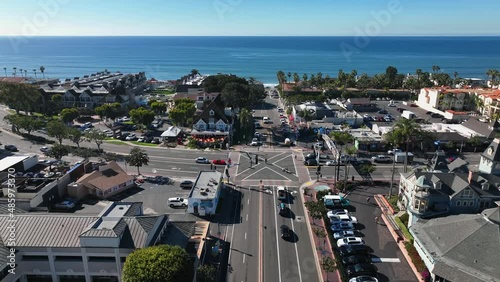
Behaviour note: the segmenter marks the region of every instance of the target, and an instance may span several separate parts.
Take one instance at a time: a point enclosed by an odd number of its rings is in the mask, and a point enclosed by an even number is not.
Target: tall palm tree
[[[305,72],[302,76],[303,81],[306,82],[307,82],[308,78],[308,76]]]
[[[148,165],[149,161],[149,158],[146,152],[138,147],[135,147],[131,149],[130,154],[126,157],[126,161],[130,164],[129,165],[137,167],[138,175],[140,175],[140,173],[139,168],[143,166],[144,165]]]
[[[336,178],[337,182],[340,178],[340,161],[344,146],[348,144],[353,142],[354,140],[353,136],[348,132],[346,131],[333,131],[330,133],[330,137],[335,141],[336,148],[340,147],[340,149],[338,149],[337,168]]]
[[[42,74],[43,78],[44,80],[45,78],[44,74],[45,68],[44,66],[40,66],[40,68],[39,69]]]
[[[291,72],[289,72],[287,73],[288,79],[287,83],[288,82],[291,80],[291,76],[292,76]]]
[[[27,77],[27,71],[28,70],[24,69],[24,76]]]
[[[3,68],[5,73],[5,77],[7,77],[7,68],[5,67]]]
[[[408,159],[408,153],[410,148],[410,144],[417,139],[424,135],[424,131],[422,129],[420,125],[413,120],[402,118],[397,122],[393,125],[393,129],[389,132],[384,135],[385,140],[389,143],[393,144],[394,146],[398,145],[405,144],[406,152],[405,160],[404,165],[404,172],[407,173]]]
[[[293,77],[295,84],[297,84],[300,80],[299,76],[296,72],[295,74],[294,72]]]
[[[21,77],[23,77],[23,69],[22,68],[20,69],[19,70]]]
[[[38,70],[34,69],[33,70],[35,78],[36,81],[37,79],[37,75],[36,71]]]
[[[278,82],[280,85],[284,83],[286,79],[286,76],[284,72],[280,70],[280,71],[277,72],[277,78]]]
[[[239,121],[244,133],[247,133],[245,137],[250,136],[250,131],[253,127],[252,128],[253,120],[252,115],[250,111],[246,108],[244,108],[240,111],[239,116]]]
[[[14,74],[13,72],[14,77],[17,76],[17,67],[13,67],[13,68]]]

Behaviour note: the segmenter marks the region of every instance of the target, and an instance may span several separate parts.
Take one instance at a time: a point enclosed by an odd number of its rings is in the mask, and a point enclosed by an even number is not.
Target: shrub
[[[418,272],[419,271],[421,273],[428,269],[426,267],[425,265],[417,251],[411,242],[405,242],[404,244],[405,246],[406,251],[407,250],[410,257]]]
[[[400,219],[402,223],[406,226],[408,226],[409,216],[409,214],[405,212],[404,214],[400,216]]]
[[[396,223],[402,232],[406,239],[410,240],[411,243],[413,243],[413,237],[409,232],[407,226],[404,224],[403,223],[399,217],[396,217],[394,218]]]

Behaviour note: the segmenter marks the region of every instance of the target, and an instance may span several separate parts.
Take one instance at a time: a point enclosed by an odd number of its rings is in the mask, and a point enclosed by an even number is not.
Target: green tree
[[[199,282],[215,282],[216,280],[217,273],[216,272],[216,268],[211,264],[204,264],[198,268],[196,276],[196,281]]]
[[[60,108],[62,100],[62,95],[58,94],[54,94],[51,98],[51,100],[54,104],[57,109]]]
[[[300,78],[298,74],[298,73],[294,73],[293,75],[293,79],[296,85],[300,80]]]
[[[81,131],[79,129],[73,128],[69,128],[68,132],[68,136],[71,141],[76,144],[79,149],[80,145],[80,144],[82,140],[83,135]]]
[[[315,220],[317,219],[321,219],[322,218],[324,213],[326,213],[326,209],[323,203],[322,203],[318,201],[308,201],[310,202],[306,202],[305,205],[308,210],[310,215],[313,219],[313,224],[315,224]]]
[[[200,74],[198,70],[196,69],[192,69],[190,73],[192,76],[196,76],[196,75]]]
[[[63,156],[67,156],[69,154],[69,150],[67,146],[59,144],[56,144],[50,148],[46,154],[48,155],[46,156],[52,157],[58,160],[61,160]]]
[[[95,129],[93,129],[86,133],[85,132],[85,136],[89,141],[90,142],[95,142],[97,146],[98,151],[101,151],[100,147],[103,143],[106,137],[105,133]]]
[[[328,256],[324,257],[323,258],[321,264],[322,268],[328,273],[335,272],[338,268],[337,264],[335,260]]]
[[[187,124],[192,120],[194,115],[196,111],[196,106],[195,108],[194,102],[189,99],[180,99],[175,101],[175,107],[173,108],[169,111],[169,117],[175,125],[185,126]]]
[[[130,110],[130,112],[129,113],[133,121],[136,123],[144,125],[148,125],[152,123],[155,118],[155,114],[153,111],[140,107],[141,108]]]
[[[166,282],[170,282],[187,281],[190,272],[189,257],[185,250],[177,246],[165,245],[156,245],[158,246],[149,247],[135,250],[134,252],[127,256],[123,269],[123,273],[122,277],[124,282],[155,282],[159,281]]]
[[[342,153],[343,155],[344,147],[348,144],[353,143],[354,139],[352,135],[349,132],[345,131],[331,131],[329,135],[335,142],[338,152],[337,163],[340,163],[341,159],[340,160]],[[340,166],[337,166],[336,179],[340,181]]]
[[[239,122],[242,130],[245,134],[243,135],[248,136],[250,136],[253,129],[253,118],[251,112],[246,108],[245,108],[241,110],[238,117],[239,118]]]
[[[22,111],[29,113],[35,110],[40,110],[42,102],[41,103],[42,99],[40,93],[36,87],[30,84],[13,83],[7,82],[2,82],[0,85],[0,102],[6,105],[15,110],[18,114]]]
[[[43,76],[43,79],[45,79],[45,74],[44,76],[45,71],[45,67],[44,66],[40,66],[40,68],[39,69]]]
[[[277,78],[278,82],[280,85],[284,83],[286,81],[286,77],[285,73],[281,70],[277,72]]]
[[[480,146],[483,142],[481,137],[477,135],[474,135],[467,141],[470,145],[474,147],[474,152],[476,152],[478,146]]]
[[[166,111],[166,104],[163,102],[153,102],[150,106],[151,110],[153,111],[158,115],[164,114]]]
[[[69,129],[63,122],[54,120],[50,121],[47,125],[47,132],[50,137],[54,137],[58,140],[60,145],[62,145],[62,140],[68,137]]]
[[[138,175],[140,175],[140,173],[139,168],[145,165],[147,166],[149,162],[149,158],[146,152],[138,147],[133,147],[135,148],[132,148],[129,154],[126,158],[126,160],[129,164],[129,165],[137,167]]]
[[[19,115],[18,119],[19,125],[20,128],[25,130],[29,136],[32,133],[30,132],[35,131],[40,129],[44,126],[44,122],[38,118],[27,116]]]
[[[424,133],[420,125],[413,120],[402,118],[396,122],[393,126],[392,130],[384,135],[385,140],[389,143],[395,146],[405,144],[406,152],[405,160],[404,165],[404,172],[407,173],[408,159],[408,153],[410,149],[410,144],[418,139],[421,139]]]
[[[302,78],[303,82],[307,82],[308,80],[308,76],[305,72],[302,76]]]
[[[69,123],[71,122],[80,116],[78,109],[74,108],[66,108],[62,110],[60,114],[62,122]]]

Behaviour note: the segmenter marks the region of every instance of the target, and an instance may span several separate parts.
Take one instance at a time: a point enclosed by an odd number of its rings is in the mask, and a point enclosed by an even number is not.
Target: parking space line
[[[400,263],[402,261],[398,258],[372,258],[372,261],[373,263],[388,262]]]

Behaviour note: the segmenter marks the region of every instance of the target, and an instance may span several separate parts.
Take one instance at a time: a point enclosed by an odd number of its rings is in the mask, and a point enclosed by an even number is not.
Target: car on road
[[[357,276],[364,275],[376,276],[378,269],[375,265],[367,263],[360,263],[362,264],[357,264],[348,266],[346,270],[349,277],[353,277]]]
[[[369,254],[370,250],[368,246],[364,245],[345,245],[347,246],[343,246],[338,249],[340,256],[345,257],[358,254]]]
[[[337,223],[333,223],[330,228],[331,228],[332,232],[348,231],[354,231],[355,229],[353,224],[348,222],[335,222]]]
[[[50,150],[50,148],[46,146],[42,147],[40,149],[41,152],[46,153]]]
[[[305,156],[305,160],[316,159],[316,154],[310,154],[312,153],[308,154]]]
[[[393,155],[397,153],[401,153],[403,151],[400,149],[394,149],[392,150],[388,150],[387,153],[389,155]]]
[[[119,139],[123,141],[127,140],[126,139],[130,134],[130,132],[121,132]]]
[[[188,203],[188,200],[183,198],[177,197],[173,197],[175,198],[169,198],[168,200],[168,204],[171,208],[178,207],[186,207]]]
[[[343,230],[345,231],[341,231],[333,233],[333,238],[336,240],[341,239],[346,237],[350,237],[355,235],[355,232],[352,230]]]
[[[154,138],[150,141],[150,143],[155,144],[160,144],[161,143],[160,138],[156,137]]]
[[[318,166],[318,163],[316,159],[308,159],[310,160],[305,160],[304,163],[304,165],[309,166]]]
[[[342,258],[342,262],[344,265],[348,265],[364,263],[370,263],[372,262],[370,257],[366,255],[353,255],[351,256],[350,256]]]
[[[285,203],[280,203],[278,206],[279,214],[282,216],[287,216],[289,214],[289,210]]]
[[[137,137],[135,133],[131,133],[124,139],[127,141],[132,141],[137,139]]]
[[[212,163],[216,165],[226,165],[226,161],[225,160],[217,159],[215,160],[213,160]]]
[[[290,228],[286,225],[281,225],[280,228],[281,238],[285,239],[286,240],[291,239],[292,234]]]
[[[378,282],[378,279],[374,277],[370,276],[366,276],[362,275],[364,276],[358,276],[350,279],[349,282]]]
[[[379,109],[378,114],[388,114],[388,111],[386,110],[380,110]]]
[[[388,156],[384,155],[376,155],[378,156],[373,156],[372,159],[375,163],[388,163],[392,161],[392,158]]]
[[[195,159],[196,164],[197,163],[204,164],[209,164],[210,162],[207,158],[201,157],[199,157]]]
[[[337,247],[339,247],[339,248],[346,245],[365,245],[365,244],[364,240],[360,237],[345,237],[347,238],[338,239],[337,242]]]
[[[5,144],[4,149],[11,152],[17,152],[18,150],[16,146],[12,145],[6,145]]]
[[[180,187],[184,189],[190,189],[192,188],[194,183],[192,182],[194,181],[189,180],[185,180],[180,183]]]

